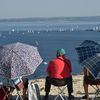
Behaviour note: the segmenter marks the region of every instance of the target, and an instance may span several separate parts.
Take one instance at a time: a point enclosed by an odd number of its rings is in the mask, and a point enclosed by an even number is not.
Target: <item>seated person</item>
[[[73,89],[72,78],[72,74],[71,76],[72,69],[70,61],[68,58],[65,58],[65,50],[64,49],[61,49],[57,50],[56,58],[49,62],[49,64],[47,68],[47,70],[48,76],[46,77],[45,88],[45,93],[46,91],[45,98],[43,99],[48,100],[48,96],[50,91],[51,84],[54,84],[56,86],[61,86],[63,83],[63,85],[67,85],[69,98],[70,99],[75,97],[72,95]]]
[[[28,98],[27,94],[28,84],[28,79],[24,77],[20,77],[18,78],[14,80],[13,79],[16,89],[19,90],[23,89],[23,98],[25,98],[25,100],[27,100],[27,96]],[[13,92],[14,88],[12,88],[11,90],[11,94]]]
[[[81,98],[84,99],[88,99],[89,95],[88,94],[88,85],[94,82],[96,82],[96,81],[89,71],[88,72],[87,68],[84,67],[84,71],[83,69],[84,73],[83,80],[83,84],[85,95]]]

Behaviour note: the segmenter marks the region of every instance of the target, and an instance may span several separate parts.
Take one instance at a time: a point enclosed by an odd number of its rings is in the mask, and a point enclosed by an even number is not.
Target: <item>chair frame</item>
[[[94,88],[93,84],[92,86],[95,90],[95,93],[93,94],[95,94],[93,98],[91,99],[93,100],[97,97],[98,97],[99,94],[100,96],[100,89],[98,85],[97,84]]]
[[[23,99],[19,92],[21,90],[18,90],[13,80],[12,80],[14,87],[17,93],[17,95],[16,100],[18,100],[20,98],[22,100],[23,100]]]
[[[68,98],[65,96],[64,91],[66,89],[66,85],[63,86],[56,86],[52,84],[54,87],[57,87],[55,89],[57,91],[58,95],[54,98],[54,100],[57,100],[57,98],[59,98],[60,97],[62,100],[65,100],[65,99],[68,100]],[[66,98],[64,99],[64,98]],[[59,90],[59,91],[58,91]]]
[[[4,86],[2,82],[0,82],[0,87],[3,91],[5,94],[5,95],[3,99],[4,100],[7,98],[8,98],[8,100],[9,100],[9,99],[8,95],[9,96],[8,94],[9,90],[6,91],[3,86]],[[8,90],[10,88],[6,86]]]
[[[18,100],[20,98],[22,100],[23,100],[22,96],[20,95],[18,90],[16,88],[17,94],[16,100]]]
[[[93,98],[91,99],[93,100],[97,97],[99,97],[100,93],[100,86],[99,88],[100,84],[100,79],[98,80],[96,80],[89,82],[86,83],[91,86],[95,89],[95,93],[93,94],[95,94]]]

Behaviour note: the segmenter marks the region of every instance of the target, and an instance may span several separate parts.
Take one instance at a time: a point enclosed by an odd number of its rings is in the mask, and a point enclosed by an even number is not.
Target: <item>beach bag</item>
[[[35,84],[31,82],[31,83],[28,84],[28,99],[31,100],[41,100],[40,95],[39,87],[38,84]]]

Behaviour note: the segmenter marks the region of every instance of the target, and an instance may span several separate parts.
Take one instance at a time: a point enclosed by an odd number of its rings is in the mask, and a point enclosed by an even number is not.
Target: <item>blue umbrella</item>
[[[100,46],[100,44],[97,43],[97,42],[90,40],[84,40],[80,45],[81,47],[94,46]]]
[[[94,77],[96,79],[100,79],[100,45],[97,43],[91,40],[84,40],[86,41],[82,41],[84,42],[80,44],[79,47],[76,48],[76,49],[78,56],[80,65],[81,63],[82,65],[82,66],[86,67],[89,71]]]
[[[79,63],[81,63],[88,58],[93,56],[94,55],[98,53],[100,53],[100,45],[97,43],[93,41],[89,40],[85,40],[84,42],[79,45],[80,46],[76,48],[76,50],[78,55],[79,61]]]

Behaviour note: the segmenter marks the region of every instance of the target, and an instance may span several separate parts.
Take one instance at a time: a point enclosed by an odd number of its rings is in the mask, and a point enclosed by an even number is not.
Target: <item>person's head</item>
[[[56,57],[57,55],[57,57],[62,56],[64,56],[66,53],[64,49],[62,48],[58,50],[57,51]]]

